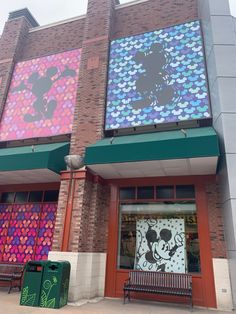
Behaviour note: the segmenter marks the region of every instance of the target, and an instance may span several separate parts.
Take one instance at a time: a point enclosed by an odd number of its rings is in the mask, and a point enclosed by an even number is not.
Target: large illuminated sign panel
[[[72,127],[78,81],[80,57],[82,51],[78,49],[21,62],[16,65],[13,75],[8,95],[0,125],[0,141],[19,140],[31,138],[48,137],[71,133]]]
[[[177,122],[189,120],[196,120],[210,118],[211,116],[208,94],[201,29],[199,20],[139,35],[127,37],[115,40],[111,42],[110,53],[109,72],[105,129],[108,130],[133,127]]]

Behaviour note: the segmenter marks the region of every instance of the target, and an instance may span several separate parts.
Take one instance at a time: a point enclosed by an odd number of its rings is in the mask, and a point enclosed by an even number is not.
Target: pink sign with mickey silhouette
[[[17,64],[14,71],[0,126],[0,141],[18,140],[23,139],[39,137],[45,137],[71,133],[72,129],[73,118],[79,74],[79,67],[81,55],[81,49],[78,49],[40,58],[24,61]]]

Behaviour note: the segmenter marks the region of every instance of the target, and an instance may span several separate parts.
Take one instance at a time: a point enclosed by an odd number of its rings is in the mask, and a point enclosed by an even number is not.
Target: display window
[[[117,265],[117,269],[135,269],[149,271],[159,271],[181,273],[201,273],[200,258],[200,253],[197,218],[197,213],[195,201],[195,191],[193,185],[179,185],[173,186],[169,186],[149,186],[127,187],[120,189],[119,220],[118,248]]]
[[[0,261],[7,262],[16,262],[25,263],[31,260],[46,260],[51,249],[52,245],[57,208],[58,192],[60,191],[52,189],[54,190],[47,190],[4,192],[0,193]]]
[[[147,203],[125,204],[125,203],[120,204],[119,224],[118,251],[117,265],[119,269],[136,269],[148,271],[162,271],[180,273],[198,273],[201,271],[200,262],[200,254],[196,206],[194,201],[183,201],[181,202],[162,202],[149,204]]]
[[[193,298],[194,305],[216,308],[216,302],[210,238],[208,204],[208,196],[206,188],[207,183],[215,182],[215,177],[197,177],[163,178],[142,178],[122,180],[112,180],[111,185],[111,193],[109,217],[108,252],[106,274],[106,283],[105,296],[110,297],[122,297],[124,282],[128,279],[130,270],[169,272],[178,273],[188,273],[192,275]],[[162,300],[169,301],[170,297],[157,296]],[[176,296],[175,302],[182,302]],[[149,299],[157,299],[150,294]],[[134,297],[143,298],[141,294]]]

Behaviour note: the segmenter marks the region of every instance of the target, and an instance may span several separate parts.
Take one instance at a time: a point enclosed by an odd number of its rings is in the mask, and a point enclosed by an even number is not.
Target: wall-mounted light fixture
[[[76,170],[82,168],[84,165],[84,158],[82,156],[78,155],[68,155],[64,157],[65,162],[68,168],[70,168],[67,170]]]

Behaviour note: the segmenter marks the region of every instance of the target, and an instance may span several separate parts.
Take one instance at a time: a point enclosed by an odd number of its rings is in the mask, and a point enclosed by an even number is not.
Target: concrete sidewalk
[[[28,307],[20,306],[19,303],[20,293],[14,291],[9,295],[7,292],[7,288],[0,288],[0,314],[46,314],[58,313],[59,314],[75,314],[73,313],[82,314],[121,314],[125,313],[134,314],[153,314],[157,313],[170,314],[189,314],[191,313],[188,307],[184,305],[168,304],[161,303],[155,302],[150,302],[138,300],[134,300],[124,306],[121,299],[103,299],[98,302],[94,302],[97,300],[92,300],[90,303],[80,302],[80,306],[68,305],[60,309],[49,309],[34,307]],[[197,314],[220,314],[231,313],[229,312],[217,311],[205,310],[197,308],[194,308],[192,313]]]

